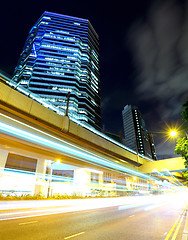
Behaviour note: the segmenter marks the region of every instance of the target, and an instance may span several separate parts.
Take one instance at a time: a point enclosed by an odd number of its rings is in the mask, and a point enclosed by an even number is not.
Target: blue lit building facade
[[[97,34],[88,20],[49,12],[44,12],[30,31],[13,76],[13,81],[15,81],[22,86],[39,96],[43,102],[50,103],[57,107],[60,110],[66,110],[68,92],[70,92],[69,111],[69,117],[74,120],[87,124],[99,130],[101,126],[100,95],[99,53],[99,40]]]

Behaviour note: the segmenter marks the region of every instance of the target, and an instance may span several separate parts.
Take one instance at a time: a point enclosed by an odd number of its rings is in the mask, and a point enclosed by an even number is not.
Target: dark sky
[[[181,106],[188,98],[188,1],[168,0],[160,0],[104,1],[83,1],[85,0],[59,1],[55,0],[51,1],[36,0],[32,1],[15,1],[11,3],[7,1],[1,6],[0,23],[1,34],[0,37],[0,69],[12,75],[20,54],[22,50],[29,31],[44,11],[49,11],[67,15],[89,19],[99,36],[100,40],[100,58],[102,119],[106,129],[113,131],[118,131],[123,129],[122,124],[122,110],[125,105],[129,104],[138,106],[145,120],[147,129],[154,133],[154,138],[156,145],[157,155],[164,155],[173,154],[173,149],[174,143],[170,142],[164,143],[166,139],[162,132],[169,126],[181,123]]]

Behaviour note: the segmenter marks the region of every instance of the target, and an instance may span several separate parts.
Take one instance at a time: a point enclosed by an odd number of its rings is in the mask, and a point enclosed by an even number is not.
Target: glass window
[[[16,169],[21,170],[34,172],[36,171],[37,159],[27,157],[23,156],[10,153],[8,155],[7,161],[5,167],[6,168]]]
[[[104,172],[103,175],[103,182],[106,183],[111,183],[111,174],[109,173]]]
[[[91,172],[91,183],[99,183],[99,174],[97,173]]]

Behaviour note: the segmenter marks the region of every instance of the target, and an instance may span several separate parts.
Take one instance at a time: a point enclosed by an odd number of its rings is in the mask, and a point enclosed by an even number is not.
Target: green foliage
[[[183,177],[187,180],[188,180],[188,171],[183,171],[182,174]]]
[[[54,194],[50,199],[80,199],[87,198],[80,195],[75,193],[71,195],[66,194],[62,194],[56,193],[58,194]]]
[[[176,153],[180,155],[184,158],[185,158],[185,163],[184,163],[186,168],[188,168],[188,138],[186,137],[182,137],[178,139],[177,142],[175,150]]]
[[[188,171],[183,171],[182,174],[182,176],[185,180],[186,181],[182,183],[186,186],[188,186]]]
[[[0,200],[6,200],[10,201],[17,200],[41,200],[46,199],[43,195],[39,193],[40,194],[29,195],[31,194],[23,194],[20,196],[19,196],[14,193],[10,194],[6,194],[0,193]]]
[[[39,193],[34,195],[26,194],[22,194],[21,196],[15,195],[17,194],[13,192],[9,194],[0,193],[0,201],[6,201],[25,200],[51,200],[70,199],[81,199],[97,197],[101,198],[110,197],[117,197],[121,195],[112,195],[109,191],[107,195],[103,190],[103,192],[99,191],[98,193],[100,194],[96,195],[92,195],[86,196],[84,197],[76,193],[71,195],[65,194],[55,194],[49,198],[44,197],[41,193]],[[126,190],[122,192],[124,194],[121,196],[133,196],[138,194],[138,191],[132,190]]]
[[[182,113],[183,119],[185,122],[185,126],[184,124],[185,130],[185,134],[186,136],[178,138],[175,150],[176,153],[182,156],[185,160],[184,164],[187,169],[188,167],[188,139],[187,135],[188,129],[188,99],[185,104],[181,105],[186,108],[185,109]]]
[[[181,115],[183,116],[183,121],[184,119],[187,123],[188,121],[188,101],[187,99],[186,103],[185,103],[181,106],[185,107],[185,109],[182,113]]]

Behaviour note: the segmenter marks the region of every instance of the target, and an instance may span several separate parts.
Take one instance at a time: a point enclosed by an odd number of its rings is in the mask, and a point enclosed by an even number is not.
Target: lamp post
[[[47,198],[49,198],[51,194],[50,195],[51,189],[51,184],[52,178],[53,168],[53,164],[56,163],[60,163],[60,160],[56,160],[58,161],[50,161],[45,165],[49,166],[50,164],[50,169],[49,182],[47,194]]]
[[[70,97],[70,92],[68,92],[67,96],[67,100],[66,111],[65,116],[68,116],[69,105]]]

